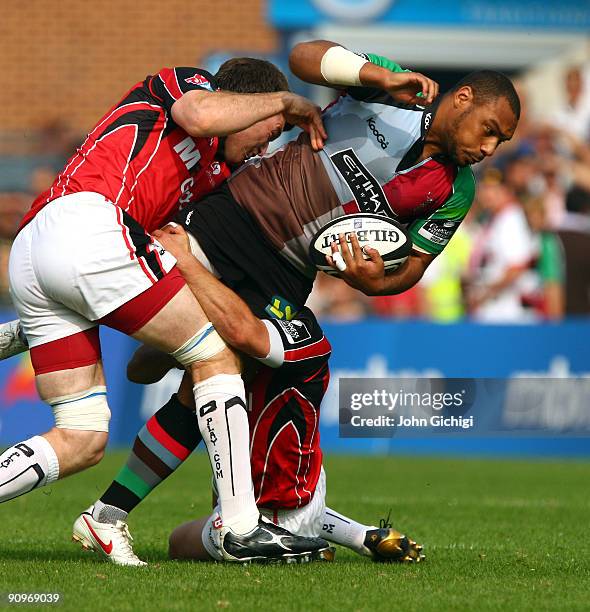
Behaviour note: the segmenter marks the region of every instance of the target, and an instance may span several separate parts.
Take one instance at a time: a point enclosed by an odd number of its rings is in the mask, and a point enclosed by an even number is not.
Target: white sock
[[[34,489],[56,481],[59,475],[59,464],[55,451],[48,441],[42,436],[36,436],[9,448],[0,456],[0,503],[4,502],[29,492]]]
[[[194,386],[194,390],[199,428],[208,452],[217,490],[223,525],[238,534],[243,534],[255,528],[258,523],[259,512],[256,506],[250,466],[249,443],[249,428],[246,410],[244,385],[240,375],[218,374]]]
[[[323,518],[322,537],[330,541],[349,548],[362,555],[370,556],[370,552],[364,545],[367,530],[376,529],[376,527],[361,524],[335,511],[330,508],[326,507]]]

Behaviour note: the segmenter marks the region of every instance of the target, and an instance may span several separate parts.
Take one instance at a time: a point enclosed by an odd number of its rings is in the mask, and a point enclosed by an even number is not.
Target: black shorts
[[[208,259],[221,276],[221,280],[241,297],[258,317],[265,318],[272,316],[289,318],[287,309],[293,313],[303,307],[313,286],[313,280],[305,276],[288,261],[269,243],[252,217],[237,203],[228,187],[226,184],[197,203],[190,204],[178,213],[175,220],[196,238]],[[283,317],[276,312],[283,312]]]

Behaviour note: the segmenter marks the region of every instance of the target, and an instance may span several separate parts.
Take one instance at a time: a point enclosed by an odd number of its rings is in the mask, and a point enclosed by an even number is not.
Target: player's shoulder
[[[184,93],[191,89],[203,89],[213,91],[217,90],[217,85],[214,75],[202,68],[191,66],[177,66],[175,67],[164,67],[159,70],[154,77],[160,80],[168,89],[170,86],[178,93]]]
[[[470,165],[458,168],[454,183],[454,190],[462,195],[462,197],[471,201],[475,197],[476,183],[475,175]]]
[[[464,167],[457,167],[455,178],[453,182],[451,194],[443,206],[445,210],[460,212],[466,212],[471,206],[475,197],[476,185],[476,180],[472,169],[469,165]]]

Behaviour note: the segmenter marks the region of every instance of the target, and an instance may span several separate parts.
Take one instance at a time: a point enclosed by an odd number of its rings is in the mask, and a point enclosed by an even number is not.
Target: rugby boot
[[[390,513],[386,519],[381,519],[379,529],[367,530],[364,542],[364,545],[370,553],[373,560],[379,562],[416,563],[421,562],[425,560],[425,555],[422,553],[423,547],[393,528],[389,521]]]
[[[336,550],[329,546],[328,542],[320,538],[297,536],[282,528],[260,518],[257,527],[243,535],[236,534],[229,528],[223,526],[221,534],[221,552],[224,560],[233,562],[250,563],[303,563],[318,560],[332,561]]]
[[[139,559],[134,552],[132,546],[133,539],[125,522],[118,520],[115,524],[96,521],[91,514],[94,507],[90,507],[76,519],[73,528],[72,540],[81,544],[85,550],[93,550],[110,562],[116,565],[135,566],[144,566],[148,564]]]

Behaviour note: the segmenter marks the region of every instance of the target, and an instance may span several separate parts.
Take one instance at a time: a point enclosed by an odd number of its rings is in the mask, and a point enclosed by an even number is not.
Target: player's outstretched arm
[[[321,117],[320,108],[305,98],[287,91],[268,93],[245,94],[222,91],[211,92],[202,90],[192,90],[185,93],[172,105],[171,112],[174,121],[192,137],[222,137],[245,129],[263,120],[282,115],[285,121],[302,128],[311,135],[314,142],[314,148],[320,149],[326,136]],[[269,133],[269,140],[278,134]],[[284,125],[279,124],[279,133]]]
[[[265,358],[270,350],[270,341],[267,329],[263,322],[256,317],[244,301],[235,293],[224,285],[205,269],[189,250],[187,234],[181,226],[172,224],[152,235],[177,258],[177,266],[214,327],[227,343],[239,351],[256,358]]]
[[[291,71],[302,80],[315,84],[334,87],[344,87],[359,86],[384,90],[397,100],[404,103],[426,105],[431,104],[438,94],[438,83],[417,72],[394,72],[352,52],[333,42],[320,40],[300,43],[290,52],[289,63]]]

